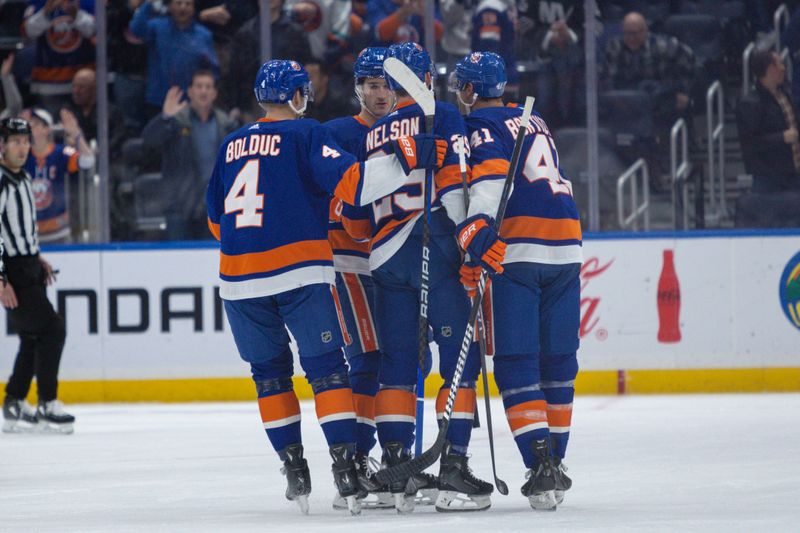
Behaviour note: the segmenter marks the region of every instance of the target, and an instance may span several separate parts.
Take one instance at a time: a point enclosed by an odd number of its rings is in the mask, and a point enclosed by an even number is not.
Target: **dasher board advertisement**
[[[800,368],[800,232],[730,235],[724,233],[651,236],[644,238],[587,238],[584,244],[579,362],[582,371],[768,368]],[[60,272],[56,285],[48,290],[52,301],[66,318],[67,338],[61,369],[61,380],[136,380],[247,377],[250,370],[237,355],[217,289],[218,250],[212,242],[187,247],[163,245],[102,246],[86,249],[67,247],[45,251],[44,255]],[[10,331],[8,320],[4,320],[0,336],[0,380],[9,376],[19,341]],[[535,327],[520,318],[520,327]]]

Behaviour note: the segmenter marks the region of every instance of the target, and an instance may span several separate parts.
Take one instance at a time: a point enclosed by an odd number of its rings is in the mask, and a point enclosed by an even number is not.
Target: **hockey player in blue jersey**
[[[360,477],[371,479],[373,473],[368,455],[376,443],[375,434],[376,430],[374,409],[377,390],[380,355],[375,323],[373,284],[369,268],[369,243],[367,239],[356,241],[345,230],[344,224],[369,225],[368,208],[346,207],[340,198],[332,198],[328,238],[332,248],[337,288],[347,329],[352,341],[345,348],[357,422],[357,435],[355,459]],[[357,154],[361,149],[366,133],[376,120],[386,115],[394,107],[394,95],[384,79],[383,64],[388,49],[380,47],[371,47],[363,50],[356,59],[354,66],[355,93],[362,105],[359,114],[335,119],[325,123],[337,144],[350,153]],[[377,490],[377,500],[365,500],[362,504],[374,507],[392,507],[393,503],[383,490]],[[334,508],[344,508],[344,501],[338,498],[334,503]]]
[[[343,352],[344,336],[335,287],[332,252],[326,237],[331,194],[353,205],[364,205],[399,188],[414,168],[433,168],[443,160],[446,143],[429,136],[403,137],[399,156],[361,163],[335,143],[328,130],[313,120],[295,120],[302,115],[311,92],[308,74],[297,61],[275,60],[263,64],[255,80],[255,95],[267,116],[227,136],[220,147],[206,195],[210,230],[220,241],[220,293],[240,356],[250,364],[263,423],[268,438],[284,463],[283,472],[288,478],[287,499],[295,500],[306,513],[311,485],[300,432],[300,408],[292,386],[293,360],[286,328],[296,339],[302,367],[314,393],[317,415],[333,459],[333,476],[338,491],[354,514],[361,510],[356,497],[360,491],[355,462],[356,416]]]
[[[380,389],[376,397],[375,413],[384,464],[392,466],[409,460],[414,436],[415,404],[418,358],[418,322],[422,244],[423,185],[425,172],[412,172],[409,184],[371,204],[371,252],[369,260],[375,286],[377,327],[381,348]],[[454,148],[465,131],[463,120],[453,105],[436,102],[434,133],[449,141],[443,167],[436,172],[430,228],[431,232],[428,317],[439,352],[440,374],[445,380],[437,401],[437,412],[442,413],[462,341],[459,332],[464,332],[469,311],[469,301],[459,282],[460,253],[454,238],[455,228],[465,217],[464,200],[457,155]],[[477,350],[473,347],[464,370],[448,434],[448,442],[440,467],[436,508],[442,511],[487,509],[493,485],[476,478],[469,469],[466,456],[475,410],[475,385],[479,368]],[[397,109],[374,124],[365,137],[364,150],[367,161],[379,160],[393,151],[392,144],[400,135],[418,133],[425,119],[420,107],[390,76],[386,80],[397,96]],[[389,56],[399,59],[430,87],[432,80],[431,61],[426,51],[415,42],[390,47]],[[390,485],[398,512],[411,512],[414,500],[405,493],[406,482]]]
[[[474,290],[481,267],[503,273],[494,276],[484,299],[487,352],[494,355],[494,376],[502,396],[509,424],[528,471],[522,491],[534,509],[555,509],[571,485],[563,461],[569,436],[577,363],[580,293],[579,271],[582,263],[581,228],[570,182],[562,177],[553,138],[543,118],[535,112],[528,126],[500,235],[508,245],[502,265],[464,265],[461,280]],[[460,239],[471,253],[474,242],[466,232],[470,224],[493,224],[520,124],[521,108],[514,105],[504,106],[501,99],[507,79],[503,59],[496,54],[475,52],[457,62],[451,85],[461,104],[471,111],[466,120],[470,140],[472,172],[468,218],[461,227]]]

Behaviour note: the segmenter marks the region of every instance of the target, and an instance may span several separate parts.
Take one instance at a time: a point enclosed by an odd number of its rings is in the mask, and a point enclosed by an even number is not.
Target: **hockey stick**
[[[376,478],[381,483],[391,483],[410,479],[412,475],[422,472],[435,463],[440,456],[445,445],[446,436],[458,387],[473,337],[477,317],[481,304],[486,284],[486,272],[482,271],[478,284],[478,291],[471,308],[458,359],[452,380],[449,394],[439,431],[436,440],[433,445],[419,456],[407,462],[376,472]],[[506,178],[494,224],[495,229],[499,230],[508,201],[514,176],[517,168],[522,145],[530,118],[534,101],[534,97],[527,97],[523,112],[519,130],[516,137],[513,153]]]
[[[424,411],[424,372],[429,345],[428,336],[428,317],[430,241],[430,228],[433,172],[426,170],[425,174],[422,227],[422,253],[419,321],[418,340],[418,359],[419,365],[417,385],[416,415],[415,456],[420,456],[422,452]],[[425,116],[425,129],[423,133],[432,134],[434,128],[435,106],[434,93],[406,65],[396,58],[387,58],[384,62],[384,71],[395,80],[421,108]]]
[[[481,325],[478,329],[478,337],[480,353],[481,371],[485,404],[487,429],[489,438],[490,453],[495,485],[500,493],[504,495],[508,495],[508,487],[506,483],[498,477],[496,467],[491,409],[489,394],[488,375],[486,361],[487,354],[485,332],[486,332],[482,309],[479,306],[478,313],[478,319]],[[464,192],[464,200],[466,215],[469,216],[469,188],[467,182],[466,163],[465,159],[466,143],[466,137],[461,137],[461,145],[459,153],[459,161],[462,181],[462,185]]]

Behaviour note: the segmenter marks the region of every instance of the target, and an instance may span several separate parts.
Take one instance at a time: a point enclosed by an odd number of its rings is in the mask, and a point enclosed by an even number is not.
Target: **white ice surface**
[[[567,464],[575,485],[557,512],[534,512],[519,492],[525,471],[504,419],[500,400],[493,401],[499,475],[509,484],[510,496],[495,494],[488,512],[444,515],[427,506],[406,517],[391,511],[366,511],[358,518],[331,509],[333,488],[327,451],[310,402],[303,403],[304,439],[313,479],[310,516],[301,516],[295,504],[284,500],[284,480],[279,471],[280,465],[261,428],[256,403],[97,405],[69,406],[78,419],[74,435],[0,435],[0,531],[294,531],[355,532],[414,531],[499,533],[505,531],[800,531],[800,394],[679,396],[577,397]],[[474,432],[471,464],[480,476],[491,480],[487,433],[483,427]],[[426,412],[425,443],[431,443],[436,430],[430,403]]]

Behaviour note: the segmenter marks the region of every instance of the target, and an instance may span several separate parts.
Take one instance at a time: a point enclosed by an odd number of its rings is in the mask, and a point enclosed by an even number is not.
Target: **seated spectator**
[[[183,100],[183,92],[177,85],[170,88],[164,101],[161,114],[153,118],[145,127],[142,134],[145,149],[161,151],[162,157],[162,170],[164,191],[172,202],[166,214],[168,238],[172,240],[205,239],[208,233],[206,221],[205,193],[215,162],[218,150],[225,136],[237,126],[225,112],[214,106],[217,95],[215,74],[208,70],[199,70],[194,73],[188,89],[188,103]]]
[[[374,46],[388,46],[392,44],[408,42],[417,42],[428,48],[433,45],[425,42],[425,32],[424,27],[425,5],[424,0],[368,0],[368,21],[373,31],[375,40]],[[435,38],[437,42],[441,39],[444,29],[440,21],[435,20]]]
[[[350,29],[352,8],[350,0],[286,0],[286,9],[292,22],[307,35],[312,55],[315,60],[332,65],[337,63],[348,47],[350,38]]]
[[[108,29],[108,48],[109,68],[114,75],[113,98],[123,117],[125,129],[130,131],[137,137],[146,123],[145,92],[145,76],[147,65],[147,49],[142,41],[130,31],[129,24],[136,8],[140,6],[143,0],[110,0],[107,7]]]
[[[480,0],[475,8],[472,24],[471,45],[473,51],[492,52],[501,56],[505,62],[508,81],[505,94],[514,99],[519,89],[519,75],[516,68],[515,43],[515,8],[513,0]]]
[[[65,144],[54,144],[52,136],[53,118],[49,112],[41,108],[35,108],[22,114],[30,123],[32,135],[32,145],[25,168],[32,178],[32,188],[36,211],[37,226],[40,243],[63,243],[71,241],[69,179],[80,170],[88,170],[93,168],[95,161],[94,155],[84,138],[75,116],[67,110],[63,110],[60,115],[65,135]]]
[[[66,106],[77,119],[80,127],[88,142],[97,139],[96,76],[95,71],[87,68],[79,70],[73,78],[71,99]],[[109,145],[112,157],[117,156],[125,135],[123,118],[114,104],[108,104]]]
[[[0,66],[0,81],[2,88],[3,107],[0,111],[0,119],[14,117],[22,110],[23,101],[12,71],[14,60],[14,53],[9,53],[3,60]]]
[[[349,95],[344,95],[340,85],[332,83],[331,70],[327,65],[312,62],[305,65],[314,91],[314,100],[308,102],[306,116],[324,122],[352,113],[357,113],[358,109],[351,101]]]
[[[52,113],[57,112],[69,98],[72,78],[79,69],[93,66],[95,61],[95,49],[92,40],[96,31],[93,0],[33,0],[24,23],[24,33],[28,38],[36,40],[35,62],[31,75],[30,93],[38,96],[40,104]]]
[[[148,65],[145,98],[148,108],[148,116],[156,115],[161,109],[169,87],[177,86],[183,93],[192,81],[192,73],[199,69],[209,69],[219,77],[219,69],[210,31],[194,20],[194,0],[170,0],[168,6],[169,17],[155,16],[152,0],[148,0],[136,10],[130,24],[131,31],[146,44],[148,52]]]
[[[673,37],[651,34],[643,16],[635,11],[626,15],[623,21],[623,36],[610,41],[605,51],[604,82],[609,88],[645,91],[654,98],[655,120],[661,131],[668,131],[677,119],[688,114],[690,107],[690,96],[695,70],[695,60],[692,51]]]
[[[233,40],[229,75],[225,80],[233,111],[240,111],[245,122],[251,122],[263,115],[263,111],[259,108],[253,94],[253,81],[255,74],[262,64],[260,50],[260,17],[256,16],[245,23],[236,33]],[[271,54],[273,58],[291,59],[304,64],[312,59],[307,36],[292,24],[283,8],[284,0],[270,0],[271,34]]]
[[[741,100],[737,109],[737,124],[746,171],[753,175],[753,191],[759,193],[781,192],[800,189],[800,144],[798,136],[798,120],[796,111],[784,86],[785,76],[785,67],[777,54],[770,50],[758,50],[751,55],[750,68],[756,81],[754,90]]]

